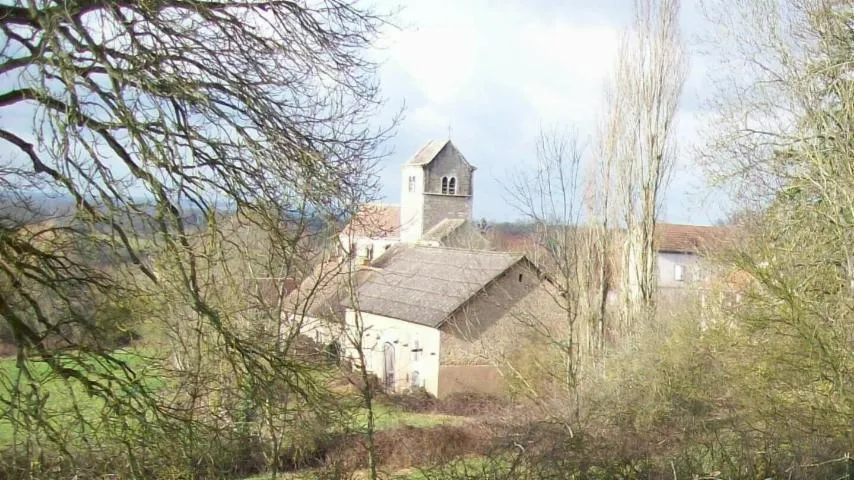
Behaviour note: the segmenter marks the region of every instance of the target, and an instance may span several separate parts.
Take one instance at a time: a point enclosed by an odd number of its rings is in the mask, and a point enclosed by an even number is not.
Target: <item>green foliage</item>
[[[678,477],[718,472],[717,478],[820,478],[827,472],[844,472],[845,462],[841,460],[818,466],[814,464],[842,457],[850,446],[839,430],[847,427],[847,414],[833,409],[823,410],[828,404],[825,395],[831,392],[812,391],[808,402],[794,386],[811,380],[791,375],[808,373],[804,365],[781,363],[782,344],[758,344],[753,330],[722,321],[728,314],[716,309],[710,313],[708,303],[704,314],[719,321],[702,329],[697,321],[698,315],[689,311],[671,318],[661,318],[656,326],[645,329],[610,354],[606,378],[590,386],[585,418],[585,429],[598,434],[599,440],[609,445],[618,442],[628,458],[647,463],[649,471],[667,475],[668,469],[678,473]]]
[[[408,412],[404,411],[378,403],[374,405],[375,425],[375,429],[379,431],[384,430],[405,427],[428,428],[440,425],[454,425],[462,423],[466,420],[462,417],[450,415]],[[350,428],[359,431],[365,428],[367,412],[363,407],[357,411]]]
[[[52,431],[60,431],[72,441],[72,445],[79,446],[83,439],[97,435],[102,423],[110,421],[114,407],[102,398],[90,396],[82,383],[67,381],[56,375],[51,367],[43,362],[32,362],[26,366],[29,378],[24,379],[15,359],[0,360],[0,379],[2,383],[0,401],[7,405],[23,405],[28,401],[37,403],[29,406],[38,409],[45,428],[32,424],[33,431],[21,431],[22,425],[15,426],[17,415],[11,414],[0,417],[0,445],[8,447],[16,440],[30,435],[43,436]],[[158,391],[165,386],[162,372],[158,373],[151,358],[143,352],[119,351],[113,356],[139,378],[138,388],[142,390]],[[90,358],[85,364],[94,377],[103,373],[107,366]],[[9,382],[19,381],[25,385],[17,390]],[[135,392],[123,392],[130,397]],[[116,402],[121,403],[122,399],[118,398]]]
[[[630,457],[649,460],[652,470],[673,478],[705,474],[715,478],[842,478],[850,467],[846,455],[854,449],[854,334],[854,172],[854,85],[850,60],[854,51],[854,14],[845,2],[750,2],[763,17],[758,22],[783,22],[786,28],[775,31],[781,38],[751,37],[751,31],[738,41],[773,78],[768,83],[790,98],[762,97],[759,84],[738,93],[756,94],[760,106],[788,117],[759,133],[747,119],[740,130],[727,132],[730,143],[720,153],[736,151],[742,156],[733,162],[736,182],[762,180],[761,189],[771,189],[770,199],[759,208],[748,204],[749,218],[742,227],[739,242],[718,258],[729,273],[720,292],[707,292],[703,309],[686,308],[672,318],[661,316],[618,347],[605,360],[603,380],[587,387],[591,399],[586,406],[587,427],[607,438],[639,446]],[[772,60],[761,56],[767,47],[784,51]],[[767,24],[759,23],[756,31],[768,33]],[[724,293],[738,301],[718,301]]]
[[[14,132],[0,128],[6,155],[0,167],[0,336],[14,344],[15,357],[0,368],[0,474],[2,478],[97,478],[108,474],[126,478],[219,478],[294,465],[315,452],[325,432],[344,423],[348,411],[318,372],[329,370],[298,345],[299,332],[287,328],[281,300],[287,279],[304,278],[331,226],[373,195],[371,172],[386,134],[372,119],[382,100],[373,76],[377,65],[364,55],[386,21],[369,7],[346,2],[187,1],[177,2],[17,2],[3,6],[0,37],[7,48],[0,64],[4,113],[16,109],[24,127]],[[142,362],[115,348],[133,346],[141,333],[158,354]],[[63,208],[41,208],[54,198]]]

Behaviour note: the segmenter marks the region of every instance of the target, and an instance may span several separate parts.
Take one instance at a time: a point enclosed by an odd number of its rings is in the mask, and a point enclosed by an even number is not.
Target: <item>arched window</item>
[[[441,189],[441,193],[444,194],[448,194],[449,182],[448,177],[442,177]]]
[[[452,195],[456,194],[456,178],[454,177],[450,177],[448,184],[448,194]]]
[[[386,390],[393,393],[395,386],[395,356],[394,347],[391,342],[386,342],[383,348],[384,370],[384,382]]]

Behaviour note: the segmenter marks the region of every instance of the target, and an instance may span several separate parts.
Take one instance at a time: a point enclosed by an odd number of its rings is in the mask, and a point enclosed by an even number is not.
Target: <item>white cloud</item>
[[[442,113],[435,107],[431,105],[425,105],[415,109],[409,114],[416,130],[426,132],[432,133],[443,130],[447,130],[451,123],[450,118]]]
[[[564,23],[545,25],[541,23],[529,23],[520,27],[520,44],[526,52],[524,58],[539,70],[554,68],[563,73],[569,73],[578,80],[598,80],[607,75],[613,65],[617,47],[618,33],[615,28],[599,26],[575,26]]]
[[[473,81],[476,57],[474,43],[476,39],[468,32],[450,25],[425,27],[415,31],[409,31],[400,33],[395,44],[392,48],[392,64],[409,74],[411,81],[419,87],[421,91],[430,102],[441,104],[456,101],[460,91],[466,83]]]
[[[523,27],[520,36],[520,48],[524,51],[525,75],[521,84],[521,90],[525,97],[538,111],[543,121],[550,122],[560,121],[577,124],[590,124],[595,117],[600,104],[601,91],[614,63],[616,53],[618,33],[616,29],[603,27],[572,26],[565,24],[542,25],[528,24]]]
[[[590,88],[596,89],[610,70],[616,46],[616,29],[604,26],[572,25],[568,23],[540,18],[530,12],[509,8],[487,8],[480,2],[435,1],[428,4],[418,3],[404,11],[403,25],[414,25],[388,37],[389,68],[405,72],[426,102],[437,105],[465,102],[469,96],[478,94],[484,80],[509,86],[522,97],[534,102],[535,108],[553,105],[567,105],[590,97]]]
[[[607,0],[594,4],[577,0],[410,0],[396,23],[403,29],[392,32],[385,38],[381,52],[387,61],[381,73],[385,93],[393,103],[406,102],[407,112],[394,142],[396,154],[387,167],[389,177],[398,175],[400,163],[427,139],[444,137],[452,126],[452,136],[469,160],[478,166],[480,193],[515,167],[534,157],[533,141],[540,127],[575,128],[583,138],[593,133],[601,112],[604,88],[615,63],[622,23],[631,3]],[[475,204],[475,215],[507,219],[506,205],[498,199],[479,196]],[[685,119],[678,129],[679,144],[685,154],[701,126],[699,117]],[[684,154],[679,160],[684,167],[677,172],[674,181],[681,196],[690,182],[677,177],[694,178]],[[677,198],[669,210],[676,217],[688,215]],[[701,82],[692,77],[686,92],[689,97]],[[384,193],[390,198],[397,198],[398,192],[390,188]]]

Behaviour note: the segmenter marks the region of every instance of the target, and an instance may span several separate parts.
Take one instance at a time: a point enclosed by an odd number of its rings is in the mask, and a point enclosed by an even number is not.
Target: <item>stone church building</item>
[[[366,204],[339,234],[340,256],[319,265],[286,300],[290,320],[302,333],[322,344],[333,344],[353,362],[361,358],[354,346],[361,343],[367,369],[376,375],[390,392],[423,389],[437,397],[457,392],[501,393],[507,384],[497,365],[524,345],[525,329],[531,322],[550,322],[559,330],[560,317],[555,288],[523,254],[493,251],[472,222],[475,169],[450,140],[430,141],[402,166],[401,205]]]
[[[471,220],[472,216],[474,167],[470,164],[450,141],[433,141],[429,142],[418,151],[413,158],[402,166],[402,185],[400,215],[401,241],[414,242],[420,239],[424,234],[444,220]]]

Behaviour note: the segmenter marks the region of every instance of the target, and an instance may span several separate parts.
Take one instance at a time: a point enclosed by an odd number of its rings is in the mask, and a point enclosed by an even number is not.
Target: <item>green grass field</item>
[[[427,428],[443,425],[457,425],[467,420],[463,417],[439,414],[406,412],[398,409],[381,404],[375,404],[374,409],[376,430],[384,430],[404,427]],[[361,409],[356,417],[358,423],[358,427],[364,428],[367,423],[367,409]]]
[[[92,395],[80,381],[63,379],[54,373],[45,362],[29,362],[28,368],[31,381],[17,369],[15,358],[2,358],[0,362],[0,394],[4,402],[15,406],[9,410],[31,411],[38,409],[39,416],[45,420],[47,428],[54,430],[55,434],[75,444],[75,437],[79,438],[97,431],[100,424],[113,420],[113,407],[99,397]],[[122,361],[138,380],[121,388],[118,382],[107,380],[100,374],[106,372],[117,376],[125,373],[116,371],[108,372],[104,364],[88,361],[73,367],[86,372],[86,378],[104,383],[117,398],[133,395],[144,389],[155,392],[167,384],[161,375],[153,371],[153,363],[144,351],[118,351],[113,354],[116,359]],[[0,448],[10,445],[16,438],[10,414],[0,418]],[[17,389],[23,393],[16,398],[11,393]],[[22,415],[20,422],[27,421]],[[66,360],[65,365],[71,366],[70,362]]]
[[[14,401],[10,394],[17,382],[20,390],[31,394],[20,396],[19,409],[38,408],[40,417],[46,419],[47,427],[53,430],[71,445],[77,444],[77,439],[93,435],[106,422],[116,421],[114,407],[98,397],[90,396],[85,387],[77,380],[66,381],[55,374],[46,363],[32,362],[28,366],[38,388],[40,401],[37,402],[24,376],[19,374],[15,358],[2,358],[0,362],[0,395],[4,402]],[[407,412],[381,403],[374,403],[375,429],[379,431],[405,427],[426,428],[442,425],[455,425],[466,421],[463,417],[436,414]],[[138,379],[135,386],[153,392],[166,388],[169,383],[151,351],[144,350],[121,350],[114,353],[115,357],[125,363]],[[346,424],[337,426],[344,431],[364,431],[367,425],[367,411],[362,407],[356,407],[359,403],[355,397],[343,403],[353,406],[352,414],[344,416],[349,419]],[[0,448],[10,446],[16,439],[10,414],[0,418]],[[82,369],[87,370],[90,378],[95,378],[107,368],[92,361],[84,364]],[[114,382],[114,392],[117,396],[130,395],[137,392],[123,390]],[[110,372],[118,376],[119,372]]]

